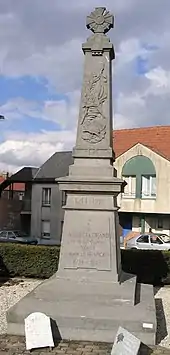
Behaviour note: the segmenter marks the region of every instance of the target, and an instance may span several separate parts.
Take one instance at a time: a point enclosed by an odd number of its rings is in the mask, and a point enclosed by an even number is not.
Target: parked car
[[[161,237],[161,240],[162,238],[164,242],[166,242],[170,241],[170,236],[166,235],[168,234],[160,233],[161,234],[156,233],[157,236]]]
[[[170,252],[170,240],[166,241],[163,240],[160,236],[153,234],[142,234],[140,235],[135,237],[127,241],[126,245],[126,249],[131,249],[156,250],[169,250]]]
[[[0,242],[9,242],[22,244],[33,245],[37,245],[38,242],[37,239],[28,235],[24,232],[23,232],[16,230],[3,230],[1,231],[0,232]]]

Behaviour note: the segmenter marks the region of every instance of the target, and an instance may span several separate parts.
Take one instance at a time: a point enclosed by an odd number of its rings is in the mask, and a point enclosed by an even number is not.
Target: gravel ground
[[[40,284],[42,281],[38,280],[28,279],[19,279],[15,278],[15,279],[10,280],[3,284],[0,283],[0,334],[6,334],[6,311],[28,293]],[[170,349],[170,287],[166,287],[162,288],[155,288],[155,297],[157,314],[158,326],[157,339],[157,343],[162,346]]]
[[[3,284],[0,283],[0,334],[5,334],[6,332],[7,327],[6,320],[6,311],[12,306],[16,303],[27,294],[31,291],[43,281],[38,280],[28,279],[19,279],[15,278],[15,279],[10,280]]]

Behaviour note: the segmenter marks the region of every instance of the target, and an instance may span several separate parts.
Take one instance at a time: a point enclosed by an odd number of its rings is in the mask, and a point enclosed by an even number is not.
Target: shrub
[[[152,285],[170,284],[170,251],[142,250],[121,250],[122,260],[122,269],[126,272],[131,273],[137,275],[138,282],[145,283],[154,284]]]
[[[0,243],[0,276],[11,276],[13,277],[20,276],[36,278],[45,279],[43,278],[48,278],[54,274],[57,270],[58,266],[59,254],[59,247],[39,246],[31,246],[15,244]]]
[[[44,246],[31,246],[0,243],[0,276],[9,277],[20,276],[44,279],[53,275],[57,270],[58,267],[60,247]],[[170,284],[170,252],[168,251],[161,252],[161,251],[128,250],[121,250],[122,262],[122,267],[123,271],[137,275],[138,282],[154,284],[152,285]]]

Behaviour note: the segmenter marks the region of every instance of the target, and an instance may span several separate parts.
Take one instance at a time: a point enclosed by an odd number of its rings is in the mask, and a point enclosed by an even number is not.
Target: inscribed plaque
[[[112,350],[111,355],[137,355],[139,352],[140,344],[141,344],[140,340],[133,335],[122,327],[119,327],[114,343]]]
[[[26,350],[36,349],[46,347],[54,347],[54,343],[52,334],[50,318],[44,314],[39,312],[34,312],[36,313],[31,313],[25,320],[25,326],[26,346]]]

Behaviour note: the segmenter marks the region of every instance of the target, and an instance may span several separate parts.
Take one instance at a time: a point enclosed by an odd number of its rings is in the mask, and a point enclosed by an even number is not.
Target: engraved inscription
[[[85,196],[86,197],[75,197],[74,200],[75,204],[82,205],[89,205],[100,206],[102,202],[101,199],[93,197],[89,197]]]
[[[67,255],[68,255],[67,259],[65,258],[64,268],[85,268],[101,270],[110,270],[111,266],[110,257],[110,233],[87,232],[85,233],[81,233],[78,235],[74,234],[70,234],[69,241],[67,245],[68,251]]]
[[[106,118],[103,112],[103,106],[108,96],[108,81],[107,77],[105,73],[105,60],[99,63],[99,67],[96,71],[86,75],[84,82],[83,100],[82,107],[82,119],[80,123],[82,126],[82,139],[87,141],[93,144],[99,142],[105,138],[106,132]]]

